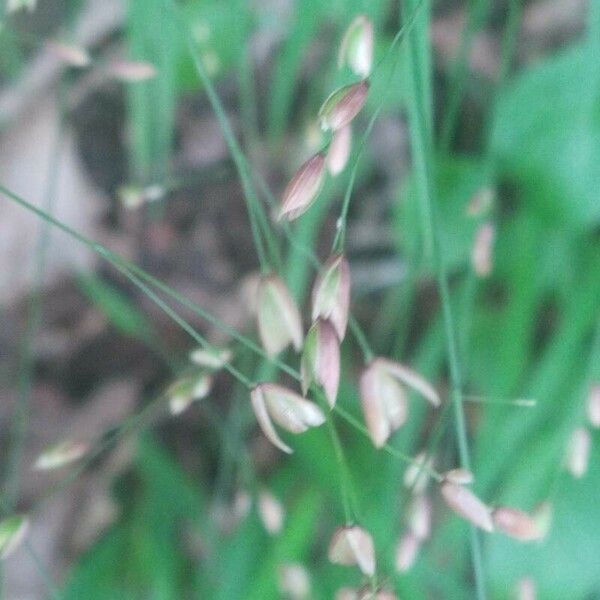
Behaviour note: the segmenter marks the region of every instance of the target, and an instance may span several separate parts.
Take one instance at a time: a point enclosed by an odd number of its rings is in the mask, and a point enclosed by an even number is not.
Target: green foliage
[[[106,317],[115,328],[121,333],[128,336],[136,337],[144,341],[149,340],[153,332],[153,325],[140,310],[132,299],[116,288],[102,279],[92,274],[80,275],[77,281],[80,288],[89,299]]]
[[[415,169],[400,185],[392,225],[400,259],[406,261],[408,274],[400,289],[389,290],[369,337],[374,350],[407,362],[444,388],[447,384],[448,341],[440,304],[454,312],[459,364],[466,392],[485,401],[467,403],[468,441],[476,477],[475,491],[491,503],[506,503],[528,510],[548,498],[554,502],[554,526],[548,540],[524,547],[499,534],[486,537],[483,546],[484,584],[491,598],[507,599],[519,577],[534,576],[542,599],[587,598],[599,593],[598,468],[577,482],[560,470],[571,430],[584,423],[583,406],[589,382],[600,378],[600,247],[598,243],[600,128],[597,43],[587,40],[523,68],[497,93],[490,146],[474,156],[435,152],[431,47],[427,36],[430,6],[425,3],[409,43],[397,46],[398,71],[388,59],[374,75],[366,112],[407,110]],[[311,571],[314,598],[332,599],[337,588],[362,582],[355,569],[327,564],[326,553],[331,532],[345,519],[339,495],[345,481],[326,426],[293,438],[294,455],[274,464],[272,473],[255,473],[246,463],[247,392],[242,385],[234,392],[231,410],[239,423],[219,422],[229,473],[221,490],[210,473],[188,474],[162,443],[142,436],[132,472],[114,487],[120,518],[75,565],[64,588],[64,598],[102,600],[155,598],[276,599],[278,567],[285,561],[301,562]],[[386,2],[324,2],[300,0],[283,23],[262,6],[254,10],[245,1],[189,0],[182,8],[203,65],[214,81],[243,68],[252,32],[277,27],[280,38],[268,82],[265,116],[267,141],[279,145],[298,124],[295,102],[302,93],[302,79],[309,81],[306,113],[313,116],[326,93],[350,80],[348,72],[333,73],[337,40],[358,9],[367,11],[382,29],[388,15]],[[434,493],[436,527],[433,539],[425,543],[414,569],[406,575],[394,575],[394,546],[406,529],[405,511],[409,495],[401,483],[406,464],[373,448],[368,438],[333,414],[349,467],[355,516],[374,536],[381,573],[403,598],[439,597],[460,600],[473,597],[471,540],[467,526],[445,510]],[[127,32],[132,58],[153,62],[159,70],[157,79],[128,87],[128,113],[133,132],[130,156],[134,178],[150,181],[167,175],[173,145],[177,102],[182,94],[199,92],[197,68],[182,32],[166,14],[164,0],[130,1]],[[314,272],[306,248],[316,248],[326,214],[336,215],[347,179],[329,182],[314,207],[291,228],[297,243],[290,244],[282,272],[295,298],[305,298]],[[457,439],[448,407],[433,419],[421,400],[410,397],[410,420],[391,440],[395,449],[413,455],[427,445],[438,450],[439,470],[457,466]],[[243,483],[255,499],[259,486],[266,485],[283,501],[287,514],[283,530],[276,538],[267,535],[255,509],[231,531],[220,531],[213,512]],[[126,295],[94,275],[79,277],[81,290],[119,332],[155,344],[152,323]],[[469,262],[477,227],[489,219],[497,228],[493,273],[489,279],[476,279]],[[343,346],[343,372],[338,403],[360,422],[356,373],[362,363],[353,340]],[[431,259],[431,238],[437,241],[450,282],[448,300],[430,292],[439,270]],[[244,353],[241,370],[255,381],[276,377],[276,365]],[[498,202],[488,213],[474,218],[466,213],[474,196],[488,185],[497,188]],[[308,75],[304,70],[313,47],[329,58]],[[372,166],[367,155],[357,173],[357,187],[368,185]],[[511,405],[510,400],[523,397],[538,400],[534,409]],[[422,200],[430,196],[437,224],[432,228]],[[376,56],[383,57],[392,37],[379,35]],[[199,438],[193,451],[211,454],[210,442]],[[600,459],[597,434],[591,461]],[[361,142],[362,129],[355,128],[355,145]]]
[[[597,167],[600,160],[600,87],[595,85],[598,55],[594,44],[579,44],[533,66],[518,76],[504,92],[499,103],[493,138],[493,150],[502,168],[516,180],[523,195],[523,201],[534,206],[539,216],[554,224],[569,222],[580,227],[590,228],[600,223],[600,204],[597,197],[600,178]]]

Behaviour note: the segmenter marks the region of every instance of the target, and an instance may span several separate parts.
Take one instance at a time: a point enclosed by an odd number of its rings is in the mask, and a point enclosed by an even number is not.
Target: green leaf
[[[28,521],[26,517],[19,515],[14,515],[5,519],[0,522],[0,559],[6,558],[16,549],[23,539],[26,534],[28,526]]]
[[[542,62],[518,77],[506,90],[499,101],[492,139],[492,149],[502,170],[522,186],[523,196],[520,201],[534,206],[544,218],[556,223],[569,223],[579,226],[592,227],[600,221],[600,205],[598,201],[600,152],[600,89],[594,84],[598,57],[594,55],[592,46],[580,45]]]
[[[147,340],[153,329],[152,325],[139,310],[131,299],[111,285],[94,275],[81,275],[77,281],[84,294],[101,310],[116,329],[125,335]]]

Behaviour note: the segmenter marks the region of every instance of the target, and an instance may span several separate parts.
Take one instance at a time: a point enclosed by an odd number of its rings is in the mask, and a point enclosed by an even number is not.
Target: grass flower
[[[330,130],[335,132],[349,124],[357,115],[363,107],[367,99],[369,88],[369,83],[366,79],[361,82],[342,87],[334,91],[323,103],[319,111],[319,121],[323,130],[326,131]]]
[[[211,349],[199,348],[190,352],[189,357],[191,362],[200,367],[216,371],[222,369],[232,358],[232,352],[228,349]]]
[[[375,554],[373,541],[371,535],[365,530],[358,526],[345,526],[337,529],[332,538],[329,547],[328,554],[329,560],[333,563],[344,565],[358,565],[361,571],[366,575],[373,576],[375,572]]]
[[[305,341],[301,361],[302,390],[305,396],[312,382],[322,386],[329,405],[332,409],[335,404],[338,390],[340,374],[340,354],[338,337],[332,324],[328,320],[317,319],[309,331]]]
[[[89,54],[85,48],[54,41],[49,41],[46,45],[48,51],[55,55],[60,61],[72,67],[79,68],[83,68],[89,66],[91,63],[91,59]]]
[[[585,427],[579,427],[572,434],[568,444],[566,460],[567,468],[574,478],[581,478],[586,474],[588,467],[589,457],[591,446],[591,436]]]
[[[257,508],[261,520],[267,532],[271,535],[275,535],[281,532],[285,516],[285,512],[281,503],[272,493],[267,490],[262,490],[258,496]]]
[[[266,437],[277,447],[287,453],[292,453],[292,449],[283,442],[278,435],[273,425],[273,420],[282,428],[294,434],[304,433],[308,428],[321,425],[325,420],[324,414],[317,405],[292,391],[275,383],[263,383],[256,386],[251,393],[252,406],[258,422]]]
[[[156,67],[152,63],[141,61],[137,61],[121,60],[114,63],[109,67],[109,71],[112,76],[126,83],[134,83],[146,81],[155,77],[157,73]]]
[[[404,573],[410,570],[414,564],[421,546],[421,540],[412,532],[408,532],[399,540],[395,553],[395,568],[400,573]]]
[[[291,343],[297,352],[302,348],[303,339],[302,320],[297,306],[286,285],[279,277],[272,275],[262,277],[259,283],[257,293],[257,312],[258,330],[262,344],[267,354],[271,357],[275,356]]]
[[[590,388],[586,405],[588,419],[593,428],[600,428],[600,383],[595,383]]]
[[[340,342],[344,339],[348,321],[350,301],[350,269],[347,261],[342,253],[329,258],[315,282],[312,292],[312,310],[311,315],[313,322],[319,318],[328,319],[335,329]]]
[[[346,125],[338,130],[334,133],[330,143],[326,159],[327,168],[332,176],[336,176],[342,172],[346,166],[349,158],[352,144],[352,129],[350,125]]]
[[[88,444],[74,441],[64,441],[46,449],[39,455],[34,464],[34,469],[39,470],[52,470],[57,469],[74,462],[85,456],[89,448]]]
[[[190,406],[193,401],[203,399],[209,394],[212,387],[212,377],[205,373],[200,373],[186,376],[175,382],[171,385],[167,391],[167,396],[169,400],[169,408],[172,415],[178,415],[184,412]]]
[[[497,529],[509,536],[521,541],[529,541],[541,539],[541,533],[535,519],[526,513],[514,508],[501,506],[494,509],[492,513],[492,518]]]
[[[290,221],[296,219],[309,209],[316,199],[322,187],[325,177],[325,155],[321,153],[317,153],[304,163],[297,171],[289,182],[284,191],[282,196],[278,219],[286,219]]]
[[[360,389],[361,401],[366,424],[375,447],[380,448],[384,445],[392,432],[396,430],[406,421],[408,414],[408,405],[406,391],[407,386],[418,392],[437,407],[440,403],[439,396],[433,387],[420,375],[399,363],[382,358],[376,358],[368,364],[361,374],[360,383]]]
[[[488,532],[494,531],[494,525],[489,507],[485,504],[471,491],[461,486],[446,481],[441,484],[440,489],[441,494],[447,505],[455,512],[476,526]]]
[[[373,24],[366,15],[360,15],[355,18],[347,29],[341,43],[338,56],[338,67],[342,67],[346,64],[350,67],[355,74],[364,78],[368,77],[371,71],[373,59],[373,51],[374,41]]]

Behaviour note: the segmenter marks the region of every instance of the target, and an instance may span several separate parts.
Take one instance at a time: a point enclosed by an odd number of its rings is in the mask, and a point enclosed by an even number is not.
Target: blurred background
[[[0,466],[3,514],[29,513],[29,542],[1,563],[0,599],[332,599],[340,588],[362,585],[359,570],[328,563],[326,546],[343,519],[338,464],[325,426],[292,438],[295,454],[287,457],[269,444],[255,424],[246,389],[225,372],[215,373],[209,395],[174,417],[167,408],[174,384],[194,368],[188,354],[199,345],[157,303],[94,250],[14,201],[15,195],[136,264],[221,321],[256,340],[252,303],[259,266],[238,173],[194,61],[201,61],[254,173],[253,180],[269,215],[292,173],[324,143],[315,117],[324,98],[353,75],[337,68],[337,51],[344,32],[355,16],[366,13],[375,25],[375,64],[368,104],[355,121],[353,155],[344,173],[327,183],[316,204],[293,226],[301,247],[282,240],[283,259],[279,272],[303,308],[316,271],[302,247],[326,259],[353,163],[359,152],[345,245],[352,272],[352,310],[375,353],[402,361],[426,375],[447,398],[449,387],[447,346],[439,293],[417,199],[419,182],[412,174],[410,113],[420,106],[432,125],[437,231],[448,272],[464,390],[468,437],[477,494],[489,503],[543,511],[551,525],[545,539],[525,545],[500,534],[482,536],[483,575],[488,598],[534,598],[563,600],[600,598],[600,438],[586,416],[586,403],[600,378],[600,8],[597,0],[396,1],[380,0],[6,0],[0,27]],[[431,488],[433,529],[408,572],[396,570],[396,546],[407,530],[411,492],[403,482],[407,464],[373,448],[370,440],[336,418],[364,526],[374,535],[380,581],[401,598],[476,598],[468,525],[447,509]],[[393,446],[409,455],[430,451],[440,471],[459,465],[453,411],[431,412],[420,399],[411,397],[409,421],[390,439]],[[254,380],[276,378],[276,370],[221,328],[170,297],[168,305],[213,343],[231,349],[235,366]],[[343,373],[338,403],[362,422],[356,381],[363,362],[356,342],[350,336],[343,344]],[[92,451],[82,460],[49,471],[32,468],[43,449],[68,439],[89,443]],[[565,456],[576,431],[589,451],[589,465],[574,472]],[[403,22],[411,29],[388,51]],[[281,357],[297,369],[298,357],[291,351]],[[409,85],[415,68],[422,86]]]

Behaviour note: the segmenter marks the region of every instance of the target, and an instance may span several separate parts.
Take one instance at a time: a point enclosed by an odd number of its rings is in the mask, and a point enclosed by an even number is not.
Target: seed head
[[[133,83],[146,81],[155,77],[157,73],[156,67],[152,64],[148,62],[122,60],[112,64],[109,71],[114,77],[124,82]]]
[[[169,388],[166,393],[169,400],[169,407],[172,415],[178,415],[182,413],[191,405],[193,401],[203,399],[209,394],[212,387],[212,377],[205,373],[197,373],[192,375],[186,376],[173,383]]]
[[[190,361],[201,367],[215,371],[222,369],[232,358],[232,352],[228,349],[203,348],[199,348],[189,353]]]
[[[350,269],[347,261],[342,253],[329,258],[315,282],[312,292],[312,320],[316,321],[319,317],[330,321],[334,328],[340,341],[344,340],[348,320],[350,301]]]
[[[412,463],[406,468],[404,475],[404,483],[405,487],[412,490],[414,494],[419,495],[425,491],[430,477],[428,471],[433,468],[433,458],[427,456],[426,452],[420,452],[414,459]]]
[[[589,457],[591,446],[591,437],[586,428],[581,427],[574,430],[570,439],[567,451],[567,467],[570,473],[576,478],[581,478],[587,473]]]
[[[466,209],[467,216],[475,218],[485,216],[490,210],[494,204],[496,192],[492,187],[487,186],[478,190],[473,196]]]
[[[317,153],[304,163],[298,170],[289,182],[283,193],[278,218],[280,220],[285,218],[290,221],[295,219],[307,211],[316,199],[323,185],[325,174],[325,156],[321,153]]]
[[[292,600],[304,600],[310,597],[311,591],[311,585],[309,573],[303,565],[296,563],[287,563],[280,566],[279,571],[279,590],[283,596]]]
[[[408,510],[408,524],[411,532],[418,540],[425,540],[430,536],[431,530],[431,519],[432,509],[431,502],[427,496],[423,495],[418,495],[413,498]]]
[[[352,22],[345,33],[339,50],[338,59],[338,67],[342,67],[346,63],[356,75],[365,78],[369,76],[372,67],[373,57],[373,25],[366,15],[359,15]]]
[[[91,59],[86,49],[78,46],[69,45],[59,42],[50,41],[46,45],[47,49],[61,61],[66,64],[72,67],[81,68],[87,67],[91,63]]]
[[[410,531],[401,538],[396,548],[395,559],[395,566],[397,571],[401,573],[409,571],[412,567],[418,555],[422,541]]]
[[[306,395],[311,383],[315,382],[323,387],[329,405],[332,409],[335,405],[339,383],[340,371],[340,356],[339,343],[335,329],[329,321],[318,318],[309,331],[306,338],[301,359],[301,373],[303,394]]]
[[[322,129],[325,131],[331,130],[336,131],[349,124],[356,116],[360,111],[366,102],[369,88],[369,84],[366,79],[361,82],[342,87],[333,92],[325,101],[322,105],[319,112],[319,119]]]
[[[46,449],[39,455],[34,464],[34,469],[39,470],[50,470],[57,469],[76,461],[83,457],[87,452],[89,448],[88,444],[75,441],[65,441]]]
[[[590,424],[595,428],[600,428],[600,383],[596,382],[590,388],[587,401],[587,413]]]
[[[474,478],[473,473],[466,469],[461,468],[458,468],[447,471],[443,475],[444,480],[458,485],[468,485],[474,482]]]
[[[526,577],[521,579],[517,582],[517,600],[536,600],[537,596],[537,591],[535,581],[530,577]]]
[[[271,357],[275,356],[291,343],[298,352],[302,346],[303,338],[302,323],[299,310],[285,283],[279,278],[273,275],[262,276],[259,283],[257,293],[257,313],[258,329],[262,344],[267,354]]]
[[[346,166],[350,154],[352,142],[352,130],[350,125],[346,125],[335,132],[332,138],[327,155],[326,160],[327,168],[332,176],[336,176],[342,172]]]
[[[494,509],[492,515],[495,526],[507,535],[523,542],[537,540],[542,537],[540,531],[534,518],[520,510],[510,507],[505,507],[501,506]]]
[[[378,361],[374,361],[363,370],[360,379],[360,392],[362,407],[367,427],[371,438],[376,448],[380,448],[384,446],[392,432],[398,429],[406,420],[408,412],[408,406],[404,387],[384,369],[380,368]]]
[[[262,522],[267,532],[273,536],[281,532],[285,516],[285,512],[281,503],[272,493],[266,490],[262,490],[259,494],[257,508]]]
[[[479,227],[477,231],[471,255],[472,263],[475,273],[480,277],[486,277],[492,272],[492,249],[495,237],[495,227],[490,223],[485,223]]]
[[[406,421],[408,410],[405,385],[417,391],[437,407],[440,403],[439,396],[433,387],[420,375],[401,364],[382,358],[375,358],[363,371],[360,382],[360,390],[362,406],[365,419],[370,435],[375,447],[379,448],[383,446],[393,431],[397,429]]]
[[[27,517],[23,515],[14,515],[0,521],[0,560],[5,559],[12,554],[24,539],[29,528],[29,521]]]
[[[326,419],[319,407],[310,401],[280,385],[272,383],[263,383],[256,386],[251,393],[251,402],[258,422],[266,437],[276,446],[286,453],[292,453],[292,449],[280,439],[273,425],[272,420],[287,431],[297,434],[302,433],[310,427],[320,426]]]
[[[332,538],[329,547],[328,554],[329,560],[333,563],[345,565],[358,565],[361,571],[366,575],[373,576],[375,572],[375,554],[373,542],[371,535],[365,530],[358,526],[345,526],[337,529]]]
[[[489,507],[485,504],[469,490],[461,486],[446,481],[441,484],[440,489],[441,494],[448,506],[458,514],[476,526],[488,532],[494,531],[494,525],[491,516]]]
[[[533,511],[532,516],[535,521],[537,527],[540,534],[540,538],[542,539],[546,537],[551,529],[553,517],[553,504],[549,501],[544,501],[535,507]]]

